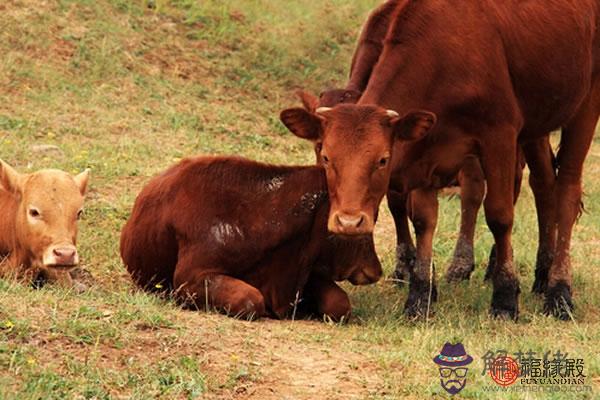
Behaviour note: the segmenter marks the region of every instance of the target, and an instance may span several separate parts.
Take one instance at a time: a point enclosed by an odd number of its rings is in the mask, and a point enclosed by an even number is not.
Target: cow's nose
[[[58,247],[53,249],[53,254],[57,265],[71,265],[76,264],[77,252],[76,248],[72,247]]]
[[[365,219],[364,214],[361,213],[357,215],[352,215],[337,213],[335,217],[336,224],[340,227],[346,229],[359,228]]]

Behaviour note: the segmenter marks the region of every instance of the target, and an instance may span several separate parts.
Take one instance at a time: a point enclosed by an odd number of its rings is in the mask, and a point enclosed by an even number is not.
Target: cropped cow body
[[[0,159],[0,257],[4,259],[0,267],[3,275],[14,275],[18,277],[29,279],[43,278],[69,285],[73,284],[69,271],[78,265],[79,259],[76,247],[77,221],[81,215],[89,178],[89,171],[85,171],[74,177],[62,171],[56,170],[43,170],[30,174],[20,174]]]
[[[235,315],[254,317],[268,316],[283,317],[289,314],[298,298],[305,299],[300,304],[313,304],[318,312],[339,320],[350,313],[348,296],[334,281],[347,279],[355,284],[368,284],[378,280],[382,272],[370,235],[354,240],[330,235],[326,229],[329,204],[324,172],[321,167],[283,167],[267,165],[239,158],[201,157],[183,161],[150,181],[137,198],[131,217],[123,229],[121,240],[121,255],[128,270],[138,285],[149,290],[156,290],[157,286],[172,290],[183,304],[201,308],[207,304]]]
[[[356,105],[340,105],[322,113],[310,113],[297,109],[289,119],[297,136],[322,141],[322,155],[328,159],[327,176],[331,198],[330,229],[350,234],[348,228],[337,224],[340,214],[347,220],[362,221],[350,231],[363,234],[371,231],[377,206],[388,188],[403,193],[418,188],[441,187],[454,178],[467,157],[476,157],[480,160],[488,188],[484,204],[486,219],[495,239],[497,260],[492,276],[494,288],[491,311],[493,315],[517,318],[519,286],[512,259],[511,230],[513,221],[514,179],[518,144],[522,146],[530,171],[540,224],[540,253],[548,257],[536,271],[536,284],[546,289],[546,311],[564,319],[569,317],[572,308],[571,293],[572,274],[569,251],[572,226],[579,211],[582,167],[592,138],[600,109],[600,42],[597,29],[600,23],[599,2],[595,0],[551,1],[481,1],[409,0],[396,9],[384,42],[383,49],[362,96]],[[429,291],[429,268],[415,268],[410,297],[421,303]],[[554,169],[547,139],[549,132],[562,127],[561,146],[557,157],[558,173]],[[385,166],[387,172],[373,175],[377,165]],[[415,127],[408,135],[403,128],[408,123]]]

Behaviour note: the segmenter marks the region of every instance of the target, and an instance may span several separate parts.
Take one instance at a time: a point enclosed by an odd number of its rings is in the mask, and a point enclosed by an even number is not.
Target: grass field
[[[517,208],[513,243],[522,286],[520,322],[495,321],[487,316],[492,287],[483,281],[483,268],[492,239],[482,219],[478,223],[476,242],[477,269],[471,281],[452,286],[439,279],[439,300],[434,318],[417,323],[405,320],[402,311],[407,292],[386,279],[370,287],[349,288],[355,316],[346,326],[312,321],[240,321],[217,314],[182,311],[175,304],[135,291],[118,257],[118,237],[138,191],[150,177],[188,154],[235,154],[273,163],[312,163],[313,150],[285,130],[278,120],[279,110],[298,103],[292,92],[301,86],[315,92],[344,83],[355,41],[365,16],[378,0],[226,0],[41,0],[7,0],[0,2],[0,157],[24,172],[50,167],[76,172],[88,167],[92,170],[91,188],[78,242],[84,266],[97,279],[92,289],[81,295],[51,285],[36,291],[16,282],[0,280],[0,399],[137,399],[250,398],[254,399],[449,398],[439,384],[437,369],[431,360],[446,341],[461,341],[474,358],[467,386],[456,398],[600,398],[600,182],[600,139],[596,138],[585,167],[585,213],[576,224],[573,241],[575,321],[564,323],[541,315],[542,300],[529,292],[533,279],[537,231],[531,191],[525,186]],[[483,387],[494,383],[482,373],[484,352],[497,349],[569,352],[569,357],[584,358],[587,381],[595,392],[586,394],[552,393],[485,393]],[[446,196],[440,200],[440,219],[434,245],[438,279],[448,265],[459,224],[459,198]],[[393,267],[395,237],[391,218],[384,204],[376,230],[377,249],[388,275]]]

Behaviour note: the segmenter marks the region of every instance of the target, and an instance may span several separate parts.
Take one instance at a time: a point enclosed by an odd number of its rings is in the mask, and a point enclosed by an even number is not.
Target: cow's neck
[[[375,68],[367,86],[358,104],[373,104],[387,109],[391,109],[402,115],[414,109],[429,109],[427,99],[429,90],[428,83],[432,81],[433,72],[424,64],[406,57],[402,57],[402,53],[408,53],[399,45],[390,44],[384,49],[384,53]]]

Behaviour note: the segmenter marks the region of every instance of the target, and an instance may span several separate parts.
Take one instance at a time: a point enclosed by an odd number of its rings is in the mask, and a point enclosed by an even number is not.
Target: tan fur
[[[20,174],[0,159],[0,259],[6,258],[0,266],[0,274],[4,276],[11,275],[24,279],[30,279],[40,274],[50,281],[54,281],[66,286],[74,285],[68,271],[78,264],[79,258],[76,250],[77,222],[82,209],[89,179],[89,169],[75,176],[59,170],[43,170],[30,174]]]

